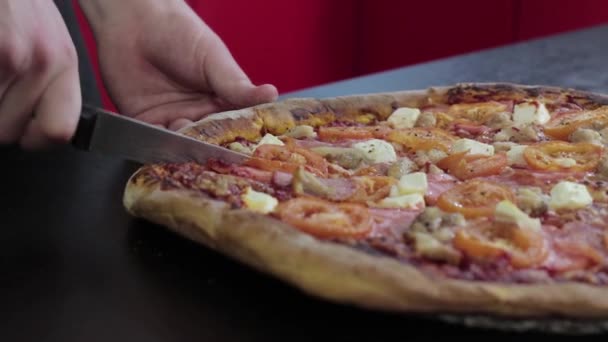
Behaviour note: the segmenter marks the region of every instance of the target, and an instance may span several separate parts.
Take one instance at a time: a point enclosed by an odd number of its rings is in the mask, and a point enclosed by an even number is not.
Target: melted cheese
[[[259,146],[267,144],[274,145],[279,145],[283,146],[284,144],[280,139],[273,135],[269,133],[267,133],[258,143],[253,149],[255,151]]]
[[[536,101],[531,101],[518,104],[514,106],[513,119],[516,126],[523,126],[529,124],[544,124],[548,122],[551,118],[549,113],[546,107],[543,103]]]
[[[554,210],[567,209],[577,209],[585,207],[591,204],[593,201],[592,197],[584,185],[567,181],[561,181],[551,189],[550,196],[549,207]]]
[[[394,111],[389,117],[386,121],[393,127],[399,129],[413,128],[421,113],[419,109],[415,108],[401,107]]]
[[[373,163],[395,162],[397,160],[397,156],[393,146],[389,143],[383,140],[377,139],[371,139],[363,142],[355,143],[352,147],[362,152],[368,162]]]
[[[385,198],[378,203],[378,207],[391,208],[423,208],[425,205],[425,203],[423,195],[416,193],[412,194],[404,195],[393,197],[389,197]]]
[[[268,214],[274,210],[278,204],[278,200],[272,196],[262,192],[258,192],[251,189],[252,188],[247,188],[246,192],[242,195],[242,199],[246,207],[251,210],[257,212],[264,214]]]
[[[456,153],[468,151],[467,154],[481,155],[490,156],[494,155],[494,147],[491,145],[479,142],[478,141],[466,138],[464,138],[456,141],[453,145],[451,151],[452,153]]]

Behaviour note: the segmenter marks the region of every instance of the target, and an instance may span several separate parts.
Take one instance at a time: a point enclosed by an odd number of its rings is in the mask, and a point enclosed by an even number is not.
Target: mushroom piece
[[[311,147],[311,151],[322,156],[327,160],[332,163],[334,163],[346,169],[352,170],[358,168],[364,162],[366,158],[362,151],[354,148],[343,147],[323,146],[312,148]]]

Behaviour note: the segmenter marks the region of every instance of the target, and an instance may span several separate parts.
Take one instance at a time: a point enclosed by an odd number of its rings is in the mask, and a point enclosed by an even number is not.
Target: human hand
[[[221,39],[181,0],[132,0],[128,2],[116,0],[86,0],[81,3],[97,39],[102,75],[109,93],[120,112],[144,121],[174,129],[178,129],[213,112],[274,101],[277,96],[277,89],[271,85],[254,86],[233,58]]]
[[[58,10],[52,1],[22,0],[0,1],[0,144],[18,143],[28,149],[44,147],[55,142],[67,142],[72,136],[76,128],[80,112],[81,102],[77,55],[67,29]]]

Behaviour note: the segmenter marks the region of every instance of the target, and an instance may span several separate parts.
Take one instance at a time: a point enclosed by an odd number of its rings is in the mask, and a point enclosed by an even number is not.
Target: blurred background
[[[369,0],[186,0],[199,16],[220,35],[244,70],[256,84],[274,83],[282,93],[367,74],[554,34],[593,26],[608,22],[608,0],[471,0],[453,1]],[[93,38],[81,13],[81,22],[92,56],[96,56]],[[105,107],[112,108],[109,98],[103,91]]]

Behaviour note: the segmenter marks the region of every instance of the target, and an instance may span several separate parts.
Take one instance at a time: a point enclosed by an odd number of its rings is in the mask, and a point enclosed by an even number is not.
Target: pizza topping
[[[551,232],[553,239],[554,251],[555,257],[546,265],[555,271],[562,272],[571,272],[599,265],[605,265],[608,258],[608,254],[607,249],[604,243],[605,232],[585,222],[577,221],[567,223],[559,229],[554,228]]]
[[[454,235],[453,228],[456,227],[465,226],[466,221],[463,215],[459,213],[451,213],[443,211],[437,207],[427,207],[416,219],[412,224],[411,229],[413,231],[433,233],[437,239],[443,242],[450,241]]]
[[[271,212],[275,209],[278,204],[278,200],[272,196],[262,192],[253,191],[249,186],[242,196],[243,202],[247,208],[253,211],[258,212],[263,214],[267,214]]]
[[[603,147],[602,137],[599,132],[591,129],[585,128],[577,128],[570,136],[570,141],[574,143],[582,142],[595,144]]]
[[[295,139],[310,138],[312,139],[317,137],[317,133],[315,132],[313,127],[308,125],[299,125],[292,128],[284,134],[285,136],[290,137]]]
[[[341,178],[330,178],[326,179],[317,177],[313,174],[304,170],[304,168],[298,168],[294,174],[292,183],[294,193],[298,195],[305,195],[317,197],[335,201],[344,201],[354,196],[356,192],[356,186],[351,179]]]
[[[512,111],[511,107],[512,103],[493,101],[488,101],[486,102],[453,104],[449,109],[448,114],[455,118],[462,118],[478,124],[484,124],[497,114],[505,113],[509,113]]]
[[[597,171],[599,175],[605,178],[608,178],[608,152],[604,152],[598,163]]]
[[[454,237],[455,228],[464,226],[466,222],[464,218],[461,214],[447,213],[442,211],[436,207],[427,207],[416,219],[411,226],[409,231],[404,234],[404,238],[413,244],[414,250],[419,256],[452,264],[458,264],[462,258],[461,253],[451,246],[451,242]]]
[[[415,127],[428,128],[435,127],[437,123],[437,120],[434,114],[430,112],[422,112],[418,118],[416,122]]]
[[[353,148],[354,148],[362,152],[366,159],[370,163],[376,163],[395,162],[397,158],[396,152],[391,144],[383,140],[377,139],[373,139],[353,144]]]
[[[545,140],[545,136],[543,135],[542,130],[538,125],[533,124],[530,124],[519,127],[513,127],[503,128],[493,136],[494,141],[508,141],[520,143],[532,142],[536,142],[540,141]]]
[[[289,187],[292,183],[293,179],[293,175],[292,174],[279,171],[272,172],[272,176],[271,180],[272,184],[280,188],[285,188]]]
[[[401,157],[395,162],[390,165],[387,172],[388,176],[398,179],[405,175],[417,170],[417,165],[410,159],[406,157]]]
[[[476,155],[489,156],[494,155],[494,146],[482,143],[475,140],[464,138],[466,139],[460,139],[455,141],[452,147],[451,152],[452,153],[466,152],[468,154]]]
[[[536,230],[541,230],[541,222],[539,218],[534,219],[530,217],[522,211],[514,204],[508,200],[503,200],[496,205],[494,216],[495,221],[499,223],[514,224],[521,228],[528,228]]]
[[[269,133],[268,133],[264,135],[264,136],[258,143],[258,144],[253,147],[253,151],[257,150],[260,146],[265,145],[279,145],[281,146],[286,145],[279,138]]]
[[[245,154],[250,155],[254,152],[253,151],[252,147],[244,145],[243,143],[239,142],[233,142],[227,145],[228,148],[234,151]]]
[[[511,147],[506,154],[507,155],[508,163],[511,166],[522,167],[526,167],[527,163],[524,157],[524,152],[527,147],[527,145],[521,145],[517,144],[512,146]]]
[[[507,166],[508,162],[506,154],[500,153],[489,157],[481,155],[468,155],[466,151],[455,153],[443,159],[437,163],[437,166],[446,171],[460,180],[466,180],[481,177],[496,175],[500,174]]]
[[[320,178],[300,167],[294,174],[293,185],[293,190],[295,194],[317,197],[333,201],[344,201],[362,203],[375,202],[390,195],[390,188],[397,182],[394,178],[379,176],[364,176],[348,178]]]
[[[543,103],[536,101],[530,101],[521,103],[514,106],[513,116],[513,120],[516,126],[520,127],[531,124],[544,124],[548,122],[551,117],[546,107]]]
[[[571,209],[576,209],[583,208],[591,204],[593,200],[587,189],[584,185],[567,181],[561,181],[551,189],[551,198],[549,202],[549,207],[554,210]]]
[[[346,237],[359,238],[363,237],[371,231],[372,227],[372,218],[368,209],[363,205],[347,203],[334,203],[315,198],[301,197],[282,202],[278,206],[276,210],[277,216],[283,221],[307,233],[320,238],[329,238]]]
[[[515,224],[501,223],[488,220],[478,220],[470,223],[464,228],[457,230],[453,243],[454,247],[461,251],[467,256],[477,262],[482,263],[490,263],[500,258],[506,257],[514,268],[527,268],[541,265],[548,256],[548,247],[542,231],[519,226]]]
[[[361,166],[366,159],[366,155],[360,150],[355,148],[345,147],[322,146],[320,147],[311,148],[311,152],[312,151],[322,156],[331,163],[334,163],[346,169],[352,170],[356,169]]]
[[[433,149],[442,150],[440,151],[448,152],[451,146],[456,139],[454,136],[441,129],[433,128],[412,128],[414,129],[400,130],[394,130],[389,133],[386,138],[389,141],[403,145],[407,149],[415,151],[423,150],[426,151]]]
[[[511,113],[503,112],[498,112],[491,116],[489,120],[487,121],[486,125],[491,128],[493,129],[497,129],[506,128],[512,126],[513,124]]]
[[[461,138],[466,138],[481,142],[489,142],[492,140],[489,135],[491,134],[492,130],[490,127],[484,125],[480,125],[476,123],[472,123],[467,121],[458,120],[453,122],[448,126],[448,130],[451,131],[455,135]]]
[[[423,195],[416,193],[412,193],[410,194],[393,196],[384,198],[379,202],[373,205],[382,208],[396,208],[415,209],[419,209],[425,207],[425,201]]]
[[[281,171],[291,173],[295,172],[299,167],[303,167],[312,172],[321,176],[327,176],[328,170],[327,161],[318,155],[305,149],[298,147],[293,144],[285,146],[270,144],[265,144],[258,147],[255,151],[252,159],[248,160],[246,164],[253,167],[268,171]]]
[[[495,207],[498,203],[504,200],[515,201],[514,196],[510,189],[501,185],[495,183],[478,180],[471,180],[455,186],[440,195],[437,202],[437,206],[446,212],[457,213],[461,213],[466,218],[484,217],[490,216],[494,213]]]
[[[541,189],[537,187],[519,187],[516,191],[516,202],[518,207],[524,212],[529,215],[536,217],[540,216],[546,212],[548,208],[548,204],[549,198],[547,195],[544,195]]]
[[[410,128],[414,127],[421,113],[419,109],[415,108],[401,107],[394,111],[391,115],[386,121],[394,128],[401,129]]]
[[[556,116],[545,126],[544,130],[545,134],[553,138],[563,140],[567,140],[573,132],[580,128],[591,128],[600,129],[604,127],[608,124],[608,107],[601,107],[592,111],[586,111],[582,113],[578,112],[571,112]]]
[[[423,172],[416,172],[402,176],[396,186],[397,191],[399,195],[418,194],[425,195],[427,191],[428,187],[427,174]]]
[[[602,150],[599,146],[587,143],[570,143],[558,141],[552,141],[528,146],[524,151],[524,157],[529,167],[537,170],[548,171],[570,170],[573,171],[590,171],[597,167]]]
[[[338,142],[352,140],[366,140],[376,138],[382,138],[387,134],[390,129],[389,127],[374,126],[368,127],[362,127],[358,126],[354,127],[328,127],[324,126],[318,128],[318,137],[321,141],[334,142]]]
[[[425,198],[427,204],[432,205],[436,204],[438,198],[441,194],[455,186],[457,182],[457,179],[450,175],[445,173],[431,173],[431,172],[427,175],[428,185],[428,189]]]
[[[440,150],[436,149],[431,149],[427,151],[423,150],[416,151],[413,159],[417,165],[421,168],[428,167],[429,164],[433,165],[437,163],[441,160],[448,156],[448,154]]]

